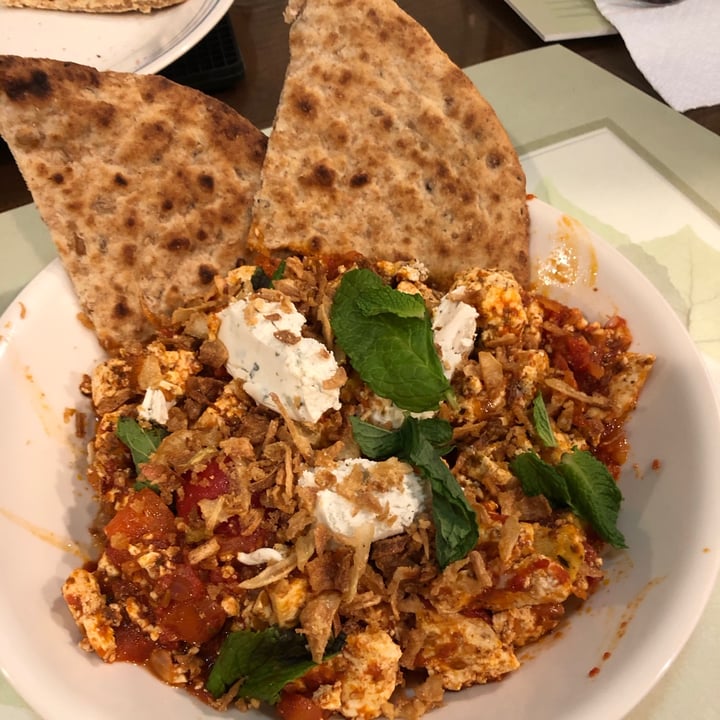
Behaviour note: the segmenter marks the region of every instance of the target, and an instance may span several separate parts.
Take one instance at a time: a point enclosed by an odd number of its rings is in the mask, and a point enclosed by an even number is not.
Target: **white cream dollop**
[[[240,299],[218,313],[221,322],[218,337],[228,351],[227,370],[234,377],[244,381],[244,389],[257,403],[278,411],[271,394],[276,394],[291,418],[298,421],[316,423],[327,409],[340,409],[338,374],[338,364],[329,349],[316,339],[303,337],[300,333],[307,320],[290,302],[269,301],[255,296],[248,300]]]
[[[373,493],[377,502],[385,511],[381,520],[378,513],[367,507],[359,505],[329,487],[318,490],[315,508],[315,518],[318,523],[326,526],[335,533],[352,538],[364,527],[373,526],[373,541],[402,533],[412,523],[419,512],[425,507],[427,500],[427,493],[425,485],[421,478],[412,471],[408,471],[402,478],[401,487]],[[356,466],[360,466],[364,472],[370,473],[382,463],[362,458],[352,458],[341,461],[329,471],[334,476],[335,486],[340,485]],[[301,487],[317,487],[316,478],[317,469],[311,469],[303,472],[298,481]],[[327,473],[329,469],[323,468],[323,473]]]

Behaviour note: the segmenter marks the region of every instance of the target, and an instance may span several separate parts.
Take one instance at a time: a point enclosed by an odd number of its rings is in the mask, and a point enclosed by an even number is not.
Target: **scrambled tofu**
[[[518,668],[520,664],[510,646],[504,644],[491,626],[484,619],[457,614],[449,615],[421,611],[416,614],[416,627],[411,632],[410,644],[419,646],[419,650],[414,657],[403,657],[404,661],[410,669],[425,669],[432,675],[440,675],[444,689],[457,690],[476,684],[482,684],[500,678],[509,672]]]
[[[321,685],[313,694],[313,698],[322,709],[340,712],[345,718],[357,718],[361,720],[371,720],[382,715],[384,705],[390,698],[396,688],[399,672],[399,662],[402,652],[400,648],[385,631],[367,631],[348,636],[341,654],[329,662],[329,673],[338,679],[331,684]]]
[[[327,315],[344,265],[330,272],[319,260],[290,258],[273,288],[253,288],[254,268],[240,268],[218,287],[217,299],[189,310],[145,348],[125,349],[96,367],[89,385],[98,420],[91,448],[89,478],[102,503],[102,552],[95,567],[73,571],[62,592],[82,636],[82,646],[107,662],[130,661],[145,665],[167,683],[183,687],[218,709],[253,706],[236,684],[223,695],[208,692],[208,678],[225,639],[237,633],[275,630],[305,639],[310,668],[281,689],[280,703],[301,699],[318,711],[363,720],[405,712],[415,717],[442,703],[443,692],[494,681],[519,668],[516,650],[548,634],[562,622],[568,601],[582,602],[602,580],[602,543],[587,524],[541,495],[526,495],[510,464],[529,449],[551,464],[576,447],[592,453],[616,478],[628,452],[623,427],[652,368],[653,357],[630,352],[631,335],[621,317],[591,323],[577,310],[525,292],[508,273],[473,269],[456,277],[451,301],[466,303],[465,318],[477,316],[475,332],[449,339],[461,362],[445,366],[455,396],[434,415],[451,429],[453,450],[443,458],[477,520],[478,540],[466,556],[441,568],[435,550],[436,530],[430,491],[422,477],[395,459],[375,464],[360,456],[350,417],[378,426],[379,437],[401,424],[407,415],[363,383],[334,343]],[[331,406],[316,423],[294,421],[275,396],[272,407],[256,403],[224,369],[227,353],[218,339],[219,312],[236,298],[257,297],[294,306],[308,321],[302,332],[325,343],[343,366],[340,409]],[[442,294],[427,285],[423,266],[381,262],[374,268],[387,284],[422,297],[431,313],[442,303]],[[116,433],[121,420],[131,421],[143,440],[151,429],[156,440],[140,464]],[[548,448],[539,440],[532,404],[541,396],[556,445]],[[411,695],[403,692],[410,676],[422,679]],[[328,658],[324,652],[338,640],[342,649]]]
[[[83,569],[76,569],[70,576],[63,585],[63,596],[74,620],[82,630],[86,641],[90,648],[105,662],[111,662],[115,660],[116,648],[115,635],[106,598],[102,592],[96,579],[91,573]]]

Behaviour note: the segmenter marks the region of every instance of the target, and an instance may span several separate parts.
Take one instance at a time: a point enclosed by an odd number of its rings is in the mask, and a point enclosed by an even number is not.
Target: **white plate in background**
[[[100,69],[151,74],[158,72],[192,48],[217,24],[231,6],[233,0],[186,0],[180,4],[146,14],[138,12],[116,13],[92,13],[0,7],[0,53],[30,57],[43,57],[76,62]]]

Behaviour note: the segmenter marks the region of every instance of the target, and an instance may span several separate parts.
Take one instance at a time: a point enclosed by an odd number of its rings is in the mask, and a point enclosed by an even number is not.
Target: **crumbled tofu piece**
[[[424,612],[418,615],[415,633],[419,633],[422,638],[419,652],[414,660],[414,667],[426,667],[430,674],[441,676],[444,688],[453,690],[494,680],[519,667],[519,662],[511,649],[505,647],[489,624],[480,618]]]
[[[102,415],[115,410],[128,401],[134,396],[135,392],[131,385],[131,373],[132,369],[129,363],[120,358],[111,358],[97,365],[93,370],[91,377],[91,391],[93,403],[98,414]]]
[[[562,559],[559,563],[556,559],[540,554],[530,554],[510,566],[500,577],[496,586],[487,592],[483,599],[485,607],[497,611],[528,605],[537,605],[549,603],[562,603],[568,598],[573,589],[572,579]]]
[[[93,575],[85,569],[79,568],[72,572],[64,584],[62,590],[63,596],[78,627],[82,630],[90,645],[102,660],[106,662],[111,662],[115,661],[116,645],[114,630],[109,621],[111,614],[107,605],[107,600],[101,591],[97,581]]]
[[[276,624],[284,628],[296,625],[301,611],[307,601],[308,595],[308,584],[305,577],[297,578],[283,579],[269,586],[267,591],[276,620]]]
[[[564,614],[563,605],[526,606],[496,613],[492,617],[493,628],[503,642],[514,645],[516,647],[522,647],[540,638],[558,625]]]
[[[135,626],[148,635],[153,641],[157,641],[161,634],[161,630],[157,625],[153,625],[147,618],[143,608],[135,597],[130,597],[125,600],[125,609],[128,616]]]
[[[371,720],[381,715],[383,706],[394,692],[398,675],[401,649],[385,631],[366,631],[362,633],[349,635],[341,653],[330,661],[330,665],[343,682],[320,686],[312,698],[324,709],[341,712],[346,718],[358,718],[362,720]]]
[[[159,360],[162,379],[157,383],[157,387],[170,392],[171,395],[176,396],[182,395],[185,391],[187,380],[202,369],[202,365],[197,359],[194,352],[182,349],[176,350],[168,350],[160,341],[147,345],[147,351]]]
[[[614,416],[623,417],[635,408],[640,393],[649,375],[655,360],[654,356],[627,352],[626,356],[627,364],[624,370],[613,376],[608,389],[608,394]]]
[[[474,269],[458,276],[449,294],[456,300],[460,300],[473,306],[479,314],[478,326],[482,328],[482,340],[487,343],[510,333],[519,337],[529,321],[524,305],[521,287],[511,274],[503,271],[493,270]]]
[[[442,298],[438,305],[433,311],[432,325],[434,334],[435,343],[439,351],[446,377],[450,380],[455,371],[467,358],[474,345],[477,328],[476,321],[479,314],[474,307],[460,300],[456,300],[454,294],[448,294]],[[459,298],[465,288],[461,287],[456,291]]]
[[[175,402],[168,402],[162,390],[158,388],[148,388],[141,404],[138,408],[138,417],[149,422],[154,422],[160,425],[166,425],[169,418],[169,411],[173,406]]]

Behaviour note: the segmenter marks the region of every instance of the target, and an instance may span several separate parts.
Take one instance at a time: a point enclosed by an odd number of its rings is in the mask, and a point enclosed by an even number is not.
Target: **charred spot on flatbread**
[[[473,265],[511,270],[522,283],[529,281],[528,220],[524,174],[514,148],[491,106],[478,92],[467,76],[440,50],[426,31],[391,0],[292,0],[285,15],[291,22],[289,63],[253,213],[250,243],[258,252],[336,253],[359,252],[371,258],[418,259],[427,264],[437,285],[446,285],[457,270]]]
[[[218,101],[158,76],[105,72],[68,62],[0,56],[0,131],[10,147],[67,270],[85,312],[92,321],[101,343],[108,349],[133,341],[145,341],[155,333],[157,320],[168,317],[177,306],[211,292],[215,276],[225,274],[247,255],[247,238],[253,197],[257,189],[267,138],[248,121]]]

